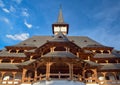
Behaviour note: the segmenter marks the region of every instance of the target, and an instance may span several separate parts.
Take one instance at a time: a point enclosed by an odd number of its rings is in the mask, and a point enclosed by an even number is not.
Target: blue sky
[[[57,21],[57,20],[59,9],[60,4],[62,4],[62,8],[64,19],[64,21],[70,25],[69,30],[69,36],[87,36],[97,41],[104,45],[113,47],[118,50],[120,50],[120,0],[0,0],[0,49],[3,49],[5,45],[6,46],[13,45],[18,43],[26,39],[35,35],[53,35],[52,32],[51,24]]]

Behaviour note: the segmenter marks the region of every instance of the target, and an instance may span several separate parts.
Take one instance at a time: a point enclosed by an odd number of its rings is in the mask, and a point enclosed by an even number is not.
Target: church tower
[[[68,34],[69,26],[69,24],[65,23],[64,20],[62,12],[62,8],[60,7],[58,18],[57,22],[53,24],[52,25],[52,30],[54,35],[59,34],[57,33],[61,32],[65,35]]]

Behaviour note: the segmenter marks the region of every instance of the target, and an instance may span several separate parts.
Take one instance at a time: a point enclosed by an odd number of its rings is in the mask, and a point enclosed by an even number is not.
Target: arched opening
[[[115,77],[113,73],[107,73],[105,77],[106,79],[107,80],[115,80]]]
[[[106,50],[104,50],[103,53],[110,53]]]
[[[97,50],[96,49],[96,53],[101,53],[101,51]]]
[[[73,74],[79,75],[77,74],[82,75],[82,71],[83,71],[81,67],[81,65],[74,65],[73,68]]]
[[[20,59],[16,59],[12,62],[15,63],[21,63],[21,60]]]
[[[94,78],[93,74],[94,76],[94,72],[91,70],[87,70],[85,73],[86,82],[93,82],[92,78]]]
[[[50,48],[48,49],[46,49],[43,53],[43,55],[50,52]]]
[[[61,63],[63,62],[59,63],[56,63],[52,64],[50,68],[52,68],[50,70],[51,74],[56,74],[54,75],[49,76],[52,78],[69,78],[69,75],[62,75],[65,74],[69,74],[69,66],[65,63]]]
[[[100,85],[104,84],[104,79],[105,81],[104,75],[101,73],[96,74],[98,75],[98,78]]]
[[[16,53],[16,50],[11,50],[10,53]]]
[[[65,51],[67,50],[63,47],[57,47],[53,50],[56,51]]]
[[[116,60],[115,59],[111,59],[110,61],[109,59],[109,63],[116,63]]]
[[[46,74],[46,65],[44,64],[42,64],[38,67],[37,72],[38,77],[40,74]]]
[[[75,56],[76,54],[77,50],[72,48],[71,47],[70,52],[73,53]]]
[[[85,73],[85,78],[92,78],[94,73],[92,70],[87,70]]]
[[[51,65],[51,69],[50,72],[53,73],[60,73],[58,72],[63,73],[69,73],[69,66],[65,63],[61,63],[63,62],[59,63],[55,63]]]
[[[10,59],[4,59],[3,58],[2,63],[10,63],[11,62]]]
[[[32,82],[34,78],[34,71],[28,70],[26,73],[25,77],[28,79],[25,81],[29,82]]]
[[[24,53],[24,50],[19,50],[18,54],[19,53]]]
[[[118,76],[116,76],[117,80],[120,80],[120,73],[119,71],[116,75]]]
[[[3,77],[3,81],[2,84],[12,84],[13,76],[13,75],[10,71],[9,73],[5,73]]]
[[[98,77],[99,81],[103,81],[105,79],[103,74],[102,73],[98,73]]]
[[[16,72],[15,79],[16,80],[21,80],[22,78],[22,73],[18,72],[17,74]]]

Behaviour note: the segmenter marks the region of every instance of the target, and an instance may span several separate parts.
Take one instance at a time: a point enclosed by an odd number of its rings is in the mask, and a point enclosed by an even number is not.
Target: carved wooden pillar
[[[22,78],[22,82],[24,82],[25,74],[26,76],[27,69],[23,68]]]
[[[16,74],[16,72],[12,72],[13,76],[13,80],[12,81],[14,82],[12,82],[14,85]]]
[[[46,79],[49,80],[50,72],[50,64],[51,63],[47,62],[46,67]]]
[[[34,81],[38,80],[37,79],[37,69],[35,67],[34,77]]]
[[[16,50],[16,53],[19,53],[19,50]]]
[[[0,84],[1,84],[3,79],[4,75],[6,72],[1,72]]]
[[[82,73],[83,77],[82,75],[83,78],[83,81],[86,82],[85,75],[86,70],[84,68]]]
[[[79,58],[79,52],[76,53],[78,58]]]
[[[69,64],[69,68],[70,80],[74,79],[73,78],[73,64]]]
[[[0,63],[2,63],[2,59],[0,59]]]
[[[30,59],[31,61],[33,57],[33,56],[31,54]]]
[[[103,54],[104,50],[100,50],[101,54]]]
[[[106,72],[103,72],[104,79],[103,81],[105,84],[106,78]]]
[[[98,82],[97,70],[95,69],[93,69],[94,74],[95,82]]]
[[[12,64],[14,60],[14,59],[9,60],[11,61]]]

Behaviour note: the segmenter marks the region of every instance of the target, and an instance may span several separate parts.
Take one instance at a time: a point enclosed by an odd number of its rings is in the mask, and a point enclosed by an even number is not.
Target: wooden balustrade
[[[49,76],[49,80],[56,79],[70,80],[70,74],[68,73],[51,73]],[[24,83],[31,83],[39,81],[46,80],[46,74],[39,74],[41,75],[34,77],[36,78],[32,78],[28,77],[24,78]],[[97,82],[99,85],[120,85],[120,80],[102,80],[100,81]],[[16,85],[20,85],[21,81],[22,80],[16,80],[18,79],[14,80],[0,80],[0,85],[5,84],[9,85],[9,84],[13,85],[18,84]],[[96,80],[95,78],[86,78],[85,81],[87,84],[92,84],[96,83]],[[72,80],[81,81],[82,82],[83,77],[82,79],[81,75],[77,74],[79,75],[73,74],[72,79]]]

